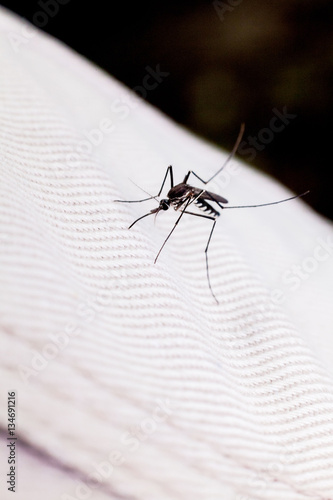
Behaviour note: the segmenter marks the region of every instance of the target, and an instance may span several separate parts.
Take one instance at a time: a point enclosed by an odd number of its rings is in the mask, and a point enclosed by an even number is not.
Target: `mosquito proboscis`
[[[155,264],[162,250],[176,228],[184,214],[188,214],[194,216],[204,218],[212,221],[212,225],[205,250],[206,268],[207,279],[210,291],[216,302],[218,302],[211,285],[208,261],[208,250],[216,224],[217,219],[221,213],[211,205],[214,203],[221,209],[255,208],[273,205],[289,201],[306,195],[309,191],[285,199],[267,203],[251,205],[229,206],[223,206],[229,202],[224,197],[209,191],[205,188],[196,188],[187,183],[191,174],[206,186],[210,182],[219,175],[236,153],[244,132],[244,124],[242,124],[238,137],[232,150],[224,163],[217,172],[205,181],[192,170],[188,171],[181,183],[174,185],[173,167],[170,165],[167,169],[160,189],[156,196],[150,196],[146,198],[138,200],[115,200],[116,202],[131,203],[139,203],[154,199],[159,203],[157,207],[132,222],[128,229],[132,228],[137,222],[150,215],[157,214],[161,211],[166,211],[171,207],[180,213],[173,227],[165,239],[155,258],[154,262]],[[170,184],[171,186],[166,198],[158,200],[162,192],[168,176],[170,177]],[[192,205],[196,205],[203,213],[196,213],[187,209]]]

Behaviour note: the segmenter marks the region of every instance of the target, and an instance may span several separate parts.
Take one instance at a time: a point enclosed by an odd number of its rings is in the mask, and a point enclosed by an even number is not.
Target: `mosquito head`
[[[161,209],[165,211],[169,209],[170,207],[170,200],[168,199],[161,199],[159,205],[159,209]]]

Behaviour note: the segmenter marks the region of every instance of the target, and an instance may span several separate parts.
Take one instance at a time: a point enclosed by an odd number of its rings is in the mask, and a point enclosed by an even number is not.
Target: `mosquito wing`
[[[198,198],[198,199],[202,199],[214,202],[227,203],[228,203],[228,200],[227,200],[223,197],[214,193],[208,191],[204,191]],[[197,197],[202,190],[203,189],[196,188],[195,189],[195,194]]]

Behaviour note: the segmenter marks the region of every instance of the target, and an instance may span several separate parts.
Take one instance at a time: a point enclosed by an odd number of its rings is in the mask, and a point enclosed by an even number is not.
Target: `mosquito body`
[[[206,200],[222,203],[229,203],[226,199],[221,196],[215,194],[192,186],[186,183],[186,176],[183,182],[171,188],[167,194],[167,198],[160,200],[159,209],[166,210],[171,207],[176,211],[184,209],[187,205],[193,203],[204,212],[217,218],[221,214]]]
[[[173,227],[164,241],[156,256],[154,263],[156,262],[162,250],[183,216],[186,214],[207,219],[213,222],[205,250],[206,264],[206,271],[209,288],[216,302],[218,302],[211,285],[208,262],[208,250],[217,219],[220,215],[220,211],[212,205],[214,203],[219,209],[232,208],[251,208],[260,207],[277,204],[303,196],[308,193],[308,191],[300,195],[296,195],[286,199],[257,205],[223,206],[229,203],[224,197],[209,191],[204,188],[199,188],[191,186],[188,182],[190,175],[194,176],[205,185],[212,181],[223,169],[236,152],[244,132],[244,125],[242,125],[239,135],[233,149],[225,162],[219,170],[211,177],[206,181],[199,177],[195,172],[190,170],[185,176],[181,183],[174,185],[173,170],[172,166],[168,167],[166,172],[160,189],[157,195],[139,200],[114,200],[118,202],[129,203],[139,203],[154,199],[159,203],[157,207],[135,220],[129,227],[130,230],[137,222],[146,217],[153,214],[157,215],[161,211],[165,211],[172,208],[180,213]],[[168,176],[170,177],[170,188],[165,199],[158,200],[162,192]],[[187,209],[192,205],[196,206],[204,213],[196,213]]]

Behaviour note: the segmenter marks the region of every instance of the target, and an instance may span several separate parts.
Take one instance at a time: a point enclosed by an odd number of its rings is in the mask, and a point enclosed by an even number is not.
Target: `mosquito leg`
[[[159,197],[162,191],[166,181],[168,174],[170,175],[170,180],[171,188],[174,187],[173,172],[172,166],[171,165],[169,166],[168,167],[164,178],[160,189],[159,192],[156,197]]]
[[[172,234],[178,224],[180,220],[184,214],[187,208],[191,201],[191,198],[189,198],[183,210],[182,210],[180,215],[176,221],[172,229],[169,233],[161,247],[155,259],[154,263],[156,263],[157,260],[160,254],[166,243]]]
[[[214,293],[211,285],[209,273],[208,256],[208,250],[209,246],[216,223],[216,219],[215,219],[210,233],[205,251],[206,263],[206,269],[208,284],[211,292],[217,304],[219,303]]]
[[[308,194],[311,191],[307,191],[303,193],[298,195],[295,195],[286,199],[280,200],[273,202],[266,203],[253,205],[237,206],[232,206],[222,207],[225,208],[231,209],[238,208],[252,208],[263,207],[271,205],[275,205],[281,203],[282,203],[295,199],[302,197]]]
[[[166,181],[168,174],[170,175],[170,179],[171,189],[174,185],[173,176],[173,170],[171,164],[167,169],[160,189],[157,195],[155,196],[151,196],[144,199],[138,200],[114,200],[115,202],[132,203],[137,203],[147,201],[153,199],[155,199],[159,197],[162,191]]]
[[[191,174],[193,175],[204,184],[206,184],[210,181],[205,181],[197,175],[194,171],[190,170],[186,175],[183,181],[183,183],[187,183],[188,180]]]
[[[209,183],[212,180],[220,173],[234,156],[236,153],[242,139],[244,133],[245,127],[244,123],[242,123],[240,129],[237,139],[232,150],[228,156],[226,160],[220,169],[212,176],[208,179],[205,184]]]
[[[214,196],[213,194],[207,191],[205,190],[207,189],[202,189],[195,197],[192,201],[193,202],[194,202],[200,198],[204,193],[206,193],[206,197],[209,198],[218,205],[221,209],[225,208]],[[206,184],[210,181],[205,181],[198,176],[194,171],[189,171],[185,178],[183,182],[185,182],[186,183],[188,178],[191,173],[201,181],[202,183]]]
[[[206,265],[206,271],[208,283],[210,291],[216,302],[217,303],[219,303],[212,289],[209,273],[208,256],[208,250],[209,246],[216,223],[216,217],[209,216],[201,214],[198,214],[193,212],[185,211],[184,213],[204,218],[215,221],[213,223],[213,224],[208,240],[205,251]]]
[[[186,175],[183,182],[187,183],[188,180],[191,173],[192,174],[205,185],[207,184],[215,178],[225,167],[233,157],[236,153],[239,146],[244,133],[245,126],[246,125],[242,124],[236,141],[232,150],[228,156],[226,160],[220,169],[212,176],[206,181],[205,181],[200,177],[193,171],[189,171]]]
[[[186,206],[185,209],[177,221],[173,229],[169,235],[167,239],[169,238],[180,218],[184,213],[187,214],[195,216],[200,217],[214,221],[213,224],[208,240],[207,245],[205,250],[206,266],[206,271],[208,283],[210,291],[216,302],[217,303],[219,303],[212,289],[209,273],[208,258],[208,250],[209,246],[216,223],[216,217],[200,214],[188,211],[186,211]],[[161,251],[163,247],[162,247],[160,251]],[[164,246],[165,242],[163,245]],[[156,258],[157,259],[158,255]]]
[[[215,217],[201,214],[188,211],[184,211],[185,214],[189,214],[195,216],[200,217],[211,220],[215,220]]]
[[[205,251],[206,265],[206,271],[209,288],[211,292],[211,293],[215,300],[217,304],[219,303],[214,293],[211,285],[209,273],[208,256],[208,250],[209,246],[216,223],[216,217],[193,213],[194,212],[185,212],[185,213],[212,220],[214,221],[212,227],[208,240]]]
[[[189,178],[189,176],[194,172],[190,170],[185,176],[183,181],[184,185],[185,183],[186,185]]]

